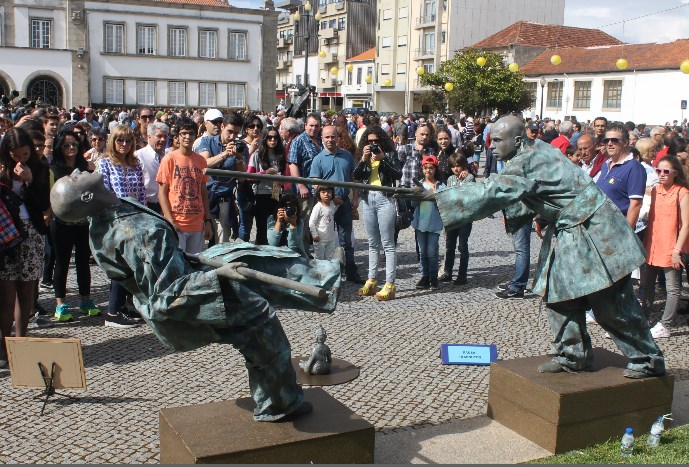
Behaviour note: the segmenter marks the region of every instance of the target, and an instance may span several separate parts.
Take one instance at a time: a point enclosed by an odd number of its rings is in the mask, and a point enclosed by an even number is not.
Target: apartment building
[[[421,85],[419,72],[435,72],[442,62],[452,58],[456,52],[475,43],[520,20],[562,25],[564,21],[564,0],[379,0],[377,27],[375,93],[375,107],[380,111],[410,112],[423,111],[417,96],[426,89]]]
[[[316,95],[310,107],[314,109],[342,109],[344,104],[343,86],[346,81],[346,58],[362,54],[375,46],[375,28],[376,0],[314,0],[312,1],[286,0],[275,5],[286,11],[279,16],[277,29],[278,39],[278,59],[276,89],[276,98],[289,100],[290,94],[296,91],[295,85],[307,83],[316,87]],[[295,22],[295,13],[298,13],[299,20]]]
[[[226,0],[100,0],[0,0],[0,64],[0,86],[20,90],[27,98],[66,107],[90,104],[102,105],[245,108],[270,110],[274,108],[277,14],[271,0],[267,0],[262,9],[233,8]]]

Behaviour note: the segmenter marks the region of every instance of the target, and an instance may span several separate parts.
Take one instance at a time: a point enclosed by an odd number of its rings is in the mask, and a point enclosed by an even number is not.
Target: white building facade
[[[44,101],[63,107],[92,104],[103,105],[174,107],[210,107],[271,110],[273,106],[275,82],[277,14],[269,0],[261,10],[235,8],[220,0],[102,0],[33,0],[30,7],[18,1],[2,0],[3,25],[0,52],[1,85],[22,91],[29,99],[40,94],[35,84],[36,76],[42,79]],[[45,91],[52,84],[54,89],[50,92]]]

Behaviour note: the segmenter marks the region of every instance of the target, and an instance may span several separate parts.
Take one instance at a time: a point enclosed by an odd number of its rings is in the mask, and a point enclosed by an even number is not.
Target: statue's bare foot
[[[625,369],[623,373],[623,376],[627,378],[636,379],[648,378],[653,377],[661,376],[665,373],[659,374],[650,374],[635,370],[629,369]]]

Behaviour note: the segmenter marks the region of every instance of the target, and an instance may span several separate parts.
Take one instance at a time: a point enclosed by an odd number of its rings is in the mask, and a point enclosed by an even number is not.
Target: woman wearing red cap
[[[416,231],[416,235],[420,259],[421,278],[416,285],[417,289],[439,289],[438,274],[439,238],[443,228],[443,224],[436,203],[432,201],[412,202],[415,208],[412,226]],[[436,180],[436,173],[438,162],[436,156],[429,155],[422,158],[422,170],[424,177],[422,183],[424,188],[433,191],[446,187],[443,183]]]

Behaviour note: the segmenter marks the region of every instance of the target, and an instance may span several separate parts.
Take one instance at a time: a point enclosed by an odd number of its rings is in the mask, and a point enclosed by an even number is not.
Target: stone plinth
[[[631,379],[621,376],[628,362],[625,357],[597,347],[594,351],[594,368],[592,372],[544,374],[535,371],[538,364],[550,360],[550,356],[543,356],[501,361],[491,364],[487,415],[515,432],[554,453],[564,452],[602,442],[612,437],[622,436],[626,427],[632,427],[636,434],[646,433],[657,416],[671,412],[674,378],[669,376],[640,379]]]
[[[165,409],[160,409],[160,464],[186,463],[190,464],[205,463],[374,463],[374,427],[320,388],[305,389],[305,399],[314,405],[313,412],[288,421],[272,423],[253,421],[254,402],[251,398]]]

